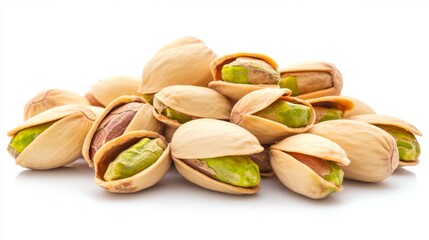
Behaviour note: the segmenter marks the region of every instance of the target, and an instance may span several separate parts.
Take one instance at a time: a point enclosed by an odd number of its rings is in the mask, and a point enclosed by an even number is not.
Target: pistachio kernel
[[[283,78],[281,78],[280,82],[279,80],[279,84],[280,88],[287,88],[291,90],[292,91],[291,96],[296,96],[300,94],[299,87],[298,89],[297,77],[295,76],[291,76],[291,75]]]
[[[316,106],[314,106],[314,108],[316,112],[316,123],[332,120],[342,119],[344,118],[344,114],[343,111],[340,110],[335,108],[328,108]]]
[[[403,161],[416,161],[418,158],[421,152],[420,145],[417,140],[413,133],[410,132],[402,128],[394,126],[388,125],[375,125],[378,127],[384,130],[392,136],[393,136],[396,141],[399,153],[400,160]]]
[[[292,128],[299,128],[307,126],[309,124],[311,116],[311,109],[307,106],[301,104],[297,104],[285,101],[277,100],[266,108],[258,112],[254,113],[254,115],[268,119],[273,121],[278,122]]]
[[[270,65],[266,62],[262,60],[248,57],[239,57],[234,61],[222,67],[222,79],[227,82],[242,84],[278,84],[280,78],[280,74]]]
[[[161,114],[165,116],[170,119],[175,120],[181,124],[183,124],[193,119],[193,117],[192,116],[175,110],[169,107],[166,107],[166,108],[162,110]]]

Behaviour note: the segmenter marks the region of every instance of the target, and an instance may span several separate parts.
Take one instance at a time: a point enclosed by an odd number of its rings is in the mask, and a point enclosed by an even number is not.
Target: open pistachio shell
[[[189,41],[185,39],[183,40],[178,40],[162,48],[146,65],[143,71],[142,80],[137,91],[142,94],[153,94],[158,92],[165,87],[175,85],[184,85],[207,86],[212,79],[210,72],[209,64],[217,55],[202,42],[192,39]]]
[[[155,119],[152,112],[153,107],[149,104],[142,98],[137,96],[121,96],[111,102],[97,118],[86,136],[84,144],[82,149],[82,153],[84,157],[87,161],[90,167],[94,166],[93,165],[92,157],[95,155],[95,152],[91,153],[92,150],[94,137],[100,128],[102,123],[109,115],[111,113],[115,110],[130,103],[141,103],[141,107],[137,111],[128,124],[124,125],[124,129],[120,129],[119,135],[121,135],[128,132],[140,130],[146,130],[155,132],[159,133],[162,132],[162,125],[159,121]]]
[[[295,87],[288,87],[293,90],[293,96],[303,99],[315,98],[325,96],[339,95],[341,92],[343,84],[341,74],[333,64],[324,62],[309,62],[286,67],[279,70],[282,79],[283,79],[289,76],[296,77],[294,83]]]
[[[339,96],[323,96],[325,97],[314,98],[306,100],[314,107],[316,114],[316,121],[317,123],[322,116],[324,114],[319,110],[320,108],[337,109],[341,111],[343,113],[342,118],[344,118],[345,114],[352,109],[353,109],[354,105],[353,101],[350,99],[345,97]]]
[[[399,162],[399,157],[395,139],[386,132],[379,128],[361,121],[351,120],[337,120],[333,121],[328,121],[319,123],[313,126],[308,132],[324,137],[338,144],[346,153],[352,164],[342,167],[346,178],[352,179],[365,182],[379,182],[391,175],[398,166]]]
[[[207,189],[215,191],[233,194],[253,194],[259,191],[259,185],[253,188],[238,187],[215,180],[187,165],[183,160],[187,160],[207,158],[213,158],[225,156],[246,156],[263,151],[263,147],[258,142],[254,136],[244,129],[225,121],[210,119],[198,119],[186,123],[177,129],[173,137],[171,144],[172,157],[175,165],[180,174],[193,183]]]
[[[305,133],[289,137],[271,146],[270,155],[271,153],[271,161],[274,171],[282,183],[291,190],[311,198],[318,199],[323,198],[332,192],[340,192],[343,188],[341,184],[337,185],[332,182],[326,180],[305,164],[288,153],[299,153],[320,159],[326,161],[331,161],[338,165],[343,166],[349,165],[350,161],[347,156],[344,150],[337,144],[325,138],[312,134]],[[338,180],[342,182],[342,178]]]
[[[160,113],[167,107],[190,116],[193,118],[207,118],[229,120],[231,110],[232,106],[228,99],[214,90],[209,88],[189,85],[176,85],[174,86],[170,86],[163,89],[159,92],[155,94],[154,103],[154,116],[160,121],[165,123],[171,127],[178,127],[182,124],[175,120],[171,119]]]
[[[163,137],[157,133],[149,131],[133,131],[125,134],[103,145],[94,157],[95,181],[99,186],[110,192],[121,193],[130,193],[142,190],[152,186],[161,180],[163,176],[167,173],[171,163],[170,156],[170,149],[169,144],[167,147],[159,158],[151,165],[147,168],[136,174],[126,178],[110,181],[105,181],[104,176],[109,164],[122,152],[138,142],[140,140],[146,137],[152,139],[159,138],[167,144],[167,143]]]
[[[268,88],[255,91],[248,94],[238,101],[234,106],[231,113],[231,117],[230,121],[246,129],[256,136],[261,144],[269,144],[283,139],[288,136],[305,132],[313,126],[316,118],[314,109],[307,101],[287,96],[291,92],[287,89],[270,89]],[[255,113],[266,108],[277,100],[282,100],[307,106],[311,109],[311,115],[309,120],[309,124],[304,127],[292,128],[280,123],[268,119],[253,115]]]
[[[354,102],[354,107],[350,110],[346,112],[345,117],[346,119],[350,118],[354,116],[366,114],[375,114],[375,111],[365,103],[355,98],[347,96],[341,96],[347,98]]]
[[[90,92],[86,94],[85,98],[86,97],[92,105],[97,106],[105,107],[112,101],[117,98],[124,95],[137,95],[137,88],[139,84],[139,79],[133,77],[119,76],[115,76],[101,80],[100,80],[93,84]]]
[[[271,58],[263,54],[253,53],[240,52],[234,54],[226,55],[213,60],[210,64],[211,73],[213,77],[213,81],[209,83],[209,87],[217,91],[230,99],[234,102],[238,101],[240,99],[245,95],[253,91],[266,88],[279,88],[278,84],[240,84],[227,82],[223,81],[222,76],[222,70],[223,66],[230,63],[234,61],[240,57],[248,57],[262,60],[271,65],[274,70],[277,70],[278,66],[276,62]]]
[[[403,129],[406,131],[419,136],[422,136],[422,133],[413,125],[405,121],[398,118],[384,115],[372,114],[365,114],[361,115],[357,115],[350,118],[350,119],[355,120],[361,121],[374,125],[378,125],[393,126],[398,128]],[[414,166],[418,164],[419,164],[419,159],[415,159],[414,161],[404,161],[400,160],[399,165],[400,166]]]
[[[45,170],[60,167],[68,164],[74,161],[80,157],[83,143],[86,135],[96,118],[96,114],[89,107],[82,105],[69,104],[49,109],[27,120],[17,127],[8,132],[8,136],[12,137],[22,130],[47,123],[53,123],[28,145],[16,158],[16,164],[28,168]]]
[[[72,104],[89,105],[88,100],[82,96],[70,91],[59,89],[49,89],[39,93],[29,101],[27,103],[24,109],[24,121],[42,112],[54,107],[68,104]]]

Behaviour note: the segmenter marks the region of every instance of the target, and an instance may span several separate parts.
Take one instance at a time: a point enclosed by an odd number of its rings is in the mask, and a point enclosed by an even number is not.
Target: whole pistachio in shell
[[[180,126],[180,125],[193,119],[202,118],[207,118],[229,120],[231,110],[232,106],[228,99],[214,90],[209,88],[189,85],[176,85],[174,86],[170,86],[163,89],[155,95],[153,106],[154,106],[154,115],[159,121],[163,122],[169,126],[176,128]]]
[[[149,95],[154,94],[166,87],[174,85],[189,85],[202,86],[206,87],[212,79],[210,72],[209,64],[217,55],[201,41],[192,37],[179,39],[165,46],[158,51],[152,59],[148,62],[144,68],[141,81],[138,88],[138,93]]]
[[[41,92],[37,94],[37,95],[27,102],[24,109],[24,121],[42,112],[54,107],[69,104],[73,104],[90,105],[86,98],[75,93],[67,90],[57,89],[50,89]]]
[[[420,146],[415,136],[415,135],[422,136],[422,134],[416,127],[409,123],[403,120],[399,119],[395,117],[388,116],[375,114],[365,114],[363,115],[358,115],[350,118],[350,119],[362,121],[376,126],[384,130],[394,137],[396,141],[399,153],[399,166],[416,166],[419,162],[419,156],[421,152]]]
[[[96,118],[96,114],[88,106],[72,104],[68,104],[49,109],[39,114],[34,116],[7,133],[12,138],[7,149],[16,160],[16,164],[26,168],[43,170],[60,167],[68,164],[74,161],[80,157],[82,147],[85,137]]]
[[[133,131],[125,134],[107,143],[101,147],[94,157],[95,181],[99,186],[110,192],[121,193],[127,193],[136,192],[152,186],[161,180],[163,176],[167,173],[171,163],[170,156],[170,147],[163,137],[157,133],[149,131]]]
[[[283,68],[279,70],[281,78],[279,84],[281,88],[289,88],[292,92],[292,96],[298,97],[302,99],[307,99],[320,97],[324,96],[339,95],[341,92],[343,84],[341,74],[333,64],[325,62],[309,62]]]
[[[318,199],[323,198],[333,192],[341,192],[343,188],[342,183],[344,173],[338,166],[348,166],[350,162],[344,150],[337,144],[325,138],[312,134],[305,133],[289,137],[271,146],[270,154],[273,169],[277,176],[284,185],[293,191],[313,199]]]
[[[137,90],[139,83],[139,79],[134,77],[122,76],[116,76],[100,80],[93,84],[90,91],[85,96],[92,105],[97,106],[104,107],[106,106],[115,99],[121,96],[126,95],[138,95]]]
[[[230,121],[246,129],[256,136],[261,144],[269,144],[283,139],[288,136],[305,132],[314,125],[316,117],[313,107],[307,101],[287,96],[291,92],[287,89],[272,89],[268,88],[254,91],[248,94],[238,101],[234,106],[231,113],[231,117]]]
[[[349,119],[350,118],[354,116],[366,114],[375,114],[375,112],[372,108],[362,101],[358,99],[351,97],[347,96],[343,96],[341,97],[345,97],[349,99],[354,102],[354,107],[350,110],[345,113],[345,118]]]
[[[173,137],[171,144],[171,148],[173,161],[179,173],[191,182],[204,188],[220,192],[234,194],[253,194],[259,191],[259,187],[260,175],[258,166],[251,160],[250,155],[263,151],[263,147],[258,142],[256,138],[250,133],[244,129],[225,121],[210,119],[198,119],[186,123],[178,128]]]
[[[82,153],[91,168],[93,165],[93,159],[97,151],[105,144],[115,138],[120,136],[125,133],[140,130],[146,130],[160,133],[162,130],[162,123],[155,119],[152,112],[154,108],[141,97],[135,96],[121,96],[110,103],[98,117],[87,134],[82,150]]]
[[[322,122],[314,125],[308,132],[324,137],[338,144],[346,153],[351,162],[350,165],[342,167],[345,178],[366,182],[379,182],[391,175],[398,166],[399,162],[399,157],[395,139],[386,132],[381,129],[367,123],[361,121],[351,120],[336,120]]]
[[[245,95],[256,90],[266,88],[279,88],[278,84],[280,75],[277,70],[278,65],[273,59],[263,54],[239,52],[234,54],[226,55],[213,60],[210,64],[212,75],[214,81],[210,82],[209,87],[217,91],[235,102],[237,101]]]
[[[327,96],[323,97],[308,99],[308,102],[312,105],[315,110],[316,114],[316,123],[324,121],[332,120],[343,119],[346,113],[354,107],[354,103],[348,98],[343,97],[339,96]]]

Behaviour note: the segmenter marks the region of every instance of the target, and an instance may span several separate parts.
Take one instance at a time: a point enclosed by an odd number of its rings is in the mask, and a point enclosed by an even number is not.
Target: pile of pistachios
[[[365,182],[379,182],[390,176],[399,167],[419,164],[420,147],[415,135],[423,135],[416,127],[398,118],[376,114],[368,105],[354,98],[341,96],[343,81],[339,70],[332,64],[324,62],[303,63],[282,68],[271,58],[263,54],[242,52],[218,57],[205,43],[194,37],[183,37],[164,46],[145,64],[141,78],[123,77],[113,77],[97,81],[85,96],[64,90],[52,89],[41,92],[28,102],[24,109],[24,122],[7,133],[11,138],[7,149],[18,165],[27,168],[38,170],[57,168],[69,164],[83,156],[94,171],[96,184],[110,192],[121,193],[136,192],[153,186],[163,178],[173,162],[176,170],[186,179],[202,188],[230,194],[254,194],[259,191],[261,178],[276,176],[288,189],[313,199],[323,198],[333,192],[342,192],[344,178]]]

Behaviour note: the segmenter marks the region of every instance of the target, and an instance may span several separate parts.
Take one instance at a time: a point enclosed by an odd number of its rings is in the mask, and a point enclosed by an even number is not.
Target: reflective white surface
[[[144,3],[136,1],[33,1],[17,0],[1,2],[0,95],[1,99],[0,132],[0,144],[4,150],[0,152],[0,239],[146,239],[154,238],[223,239],[307,238],[330,239],[372,239],[379,238],[428,239],[427,225],[429,212],[428,142],[425,137],[419,138],[422,148],[421,165],[397,170],[391,177],[376,185],[345,180],[344,191],[318,201],[307,199],[287,190],[275,177],[262,180],[260,193],[253,196],[231,196],[202,189],[186,181],[173,168],[158,185],[136,194],[109,194],[93,182],[93,172],[82,159],[67,167],[46,171],[32,171],[16,166],[6,150],[9,139],[5,136],[7,131],[22,122],[22,110],[26,102],[40,91],[50,88],[63,88],[85,95],[94,81],[114,75],[140,75],[144,65],[163,44],[182,36],[193,35],[202,39],[219,55],[241,51],[262,52],[272,57],[282,66],[305,60],[324,60],[334,62],[345,77],[343,93],[364,100],[379,113],[399,117],[414,124],[425,134],[429,134],[429,128],[427,123],[429,38],[427,34],[428,6],[424,1],[377,1],[359,2],[323,1],[317,2],[295,1],[162,1]]]

